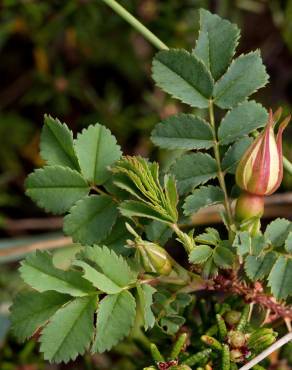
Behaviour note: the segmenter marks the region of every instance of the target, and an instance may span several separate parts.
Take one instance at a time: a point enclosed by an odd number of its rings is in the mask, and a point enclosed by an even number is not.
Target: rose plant
[[[292,223],[285,219],[275,219],[263,230],[260,223],[264,207],[264,198],[277,190],[281,183],[283,171],[282,148],[282,134],[289,121],[289,116],[276,128],[282,112],[271,113],[249,97],[267,84],[268,76],[259,51],[235,56],[240,33],[237,26],[205,10],[201,10],[199,36],[192,51],[165,48],[153,58],[152,75],[156,85],[176,99],[195,109],[194,113],[180,113],[159,122],[152,132],[151,139],[156,146],[171,153],[173,159],[170,165],[160,168],[158,163],[138,156],[125,156],[111,132],[99,123],[89,126],[74,138],[67,125],[47,115],[41,137],[41,155],[47,165],[34,171],[26,181],[26,192],[39,206],[54,214],[64,214],[64,232],[80,247],[69,268],[64,271],[54,265],[53,255],[46,251],[35,251],[21,263],[20,275],[29,288],[17,296],[11,309],[12,330],[22,342],[36,333],[44,358],[52,362],[68,362],[88,350],[92,353],[114,350],[119,342],[134,343],[139,355],[133,355],[136,369],[238,369],[274,343],[292,317],[289,298],[292,294]],[[203,208],[216,204],[227,232],[209,227],[199,233],[192,227],[191,216]],[[233,189],[226,185],[226,175],[234,181]],[[183,256],[178,258],[173,248],[183,248]],[[276,139],[273,130],[279,131]]]

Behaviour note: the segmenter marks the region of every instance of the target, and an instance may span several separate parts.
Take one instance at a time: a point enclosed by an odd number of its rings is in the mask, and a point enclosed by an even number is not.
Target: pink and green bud
[[[283,175],[282,137],[283,132],[290,120],[290,116],[283,120],[279,127],[277,137],[275,137],[274,128],[276,122],[280,117],[280,111],[277,111],[274,116],[271,110],[270,111],[269,118],[266,126],[248,149],[239,163],[236,172],[236,183],[241,189],[248,193],[259,196],[264,196],[272,194],[277,190],[281,183]]]

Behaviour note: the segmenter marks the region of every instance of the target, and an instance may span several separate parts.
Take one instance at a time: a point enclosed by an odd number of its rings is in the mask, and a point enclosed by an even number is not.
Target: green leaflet
[[[153,327],[155,323],[155,317],[151,309],[151,306],[153,302],[153,294],[157,291],[153,287],[147,284],[143,284],[141,285],[137,285],[137,289],[139,301],[140,309],[141,309],[143,314],[144,328],[146,330]]]
[[[180,194],[184,194],[190,192],[199,185],[206,183],[209,180],[217,176],[217,165],[215,159],[208,154],[198,152],[200,153],[191,153],[185,154],[178,159],[171,168],[171,171],[174,175],[177,181],[178,190]]]
[[[52,262],[52,257],[47,251],[36,251],[28,256],[21,264],[20,273],[23,280],[33,288],[41,292],[52,290],[62,293],[68,294],[72,296],[85,296],[93,291],[93,287],[89,282],[82,278],[80,273],[76,271],[64,271],[56,268]]]
[[[154,220],[149,223],[149,224],[145,226],[145,230],[146,234],[148,240],[155,242],[163,246],[172,235],[173,231],[167,224]]]
[[[48,291],[41,293],[34,291],[19,293],[15,299],[11,308],[11,315],[10,317],[12,326],[12,330],[15,336],[21,341],[23,341],[32,336],[37,329],[45,324],[55,312],[72,298],[72,297],[52,291]]]
[[[171,223],[172,219],[171,218],[161,214],[161,213],[152,206],[147,205],[137,201],[125,201],[121,203],[120,204],[119,209],[121,213],[123,216],[131,218],[136,216],[139,217],[143,217],[148,218],[162,222]]]
[[[225,145],[231,143],[248,134],[256,129],[264,126],[268,118],[268,114],[266,110],[263,106],[259,104],[254,101],[246,101],[228,112],[222,120],[219,127],[218,135],[221,145]]]
[[[172,96],[193,107],[204,108],[208,108],[208,99],[211,97],[213,89],[213,82],[210,74],[202,62],[193,55],[184,50],[178,49],[171,49],[173,50],[162,51],[158,52],[153,60],[152,71],[152,76],[158,86],[166,92],[172,95]]]
[[[96,309],[97,299],[96,295],[76,298],[64,307],[59,309],[42,332],[40,343],[41,341],[40,351],[43,352],[45,359],[56,363],[64,362],[66,363],[70,360],[74,360],[80,354],[84,354],[92,339],[94,331],[94,313]]]
[[[268,83],[268,77],[260,55],[259,51],[255,51],[241,56],[234,60],[227,71],[215,85],[213,94],[215,99],[214,103],[221,108],[232,108],[243,101],[249,96]]]
[[[195,190],[192,194],[187,197],[183,206],[185,216],[186,215],[190,215],[196,212],[200,209],[211,205],[223,202],[224,198],[223,192],[220,187],[210,185],[208,186],[203,186]]]
[[[126,261],[123,257],[118,255],[106,247],[93,246],[95,247],[86,247],[81,253],[78,259],[83,261],[78,261],[78,265],[85,269],[85,278],[89,278],[87,272],[91,274],[93,269],[94,270],[105,277],[117,286],[120,290],[130,284],[136,281],[137,274],[133,272]],[[95,279],[88,279],[94,284]],[[97,286],[101,282],[96,281]],[[88,268],[91,267],[92,271]],[[107,292],[111,294],[113,292]]]
[[[217,246],[221,241],[219,233],[216,229],[209,227],[207,228],[206,228],[205,232],[195,237],[195,242],[198,243],[206,244],[214,246]]]
[[[41,169],[38,169],[28,176],[25,183],[26,190],[26,194],[32,198],[40,207],[45,208],[46,211],[56,214],[62,214],[69,210],[74,203],[88,194],[89,190],[88,184],[78,172],[67,167],[55,166],[47,166]]]
[[[292,231],[292,224],[289,220],[278,218],[277,219],[271,222],[267,227],[264,234],[266,239],[267,240],[275,247],[279,247],[283,245],[290,231]]]
[[[213,258],[215,264],[220,268],[226,269],[227,268],[231,268],[234,262],[234,256],[230,249],[229,249],[226,247],[221,246],[217,246],[214,251]]]
[[[121,156],[121,151],[119,146],[118,146],[115,138],[107,128],[99,124],[86,128],[78,135],[75,141],[75,151],[76,151],[82,173],[86,179],[94,184],[100,185],[106,182],[110,175],[108,168],[114,164]]]
[[[75,153],[73,143],[73,135],[65,123],[61,123],[58,119],[55,119],[48,115],[45,115],[45,122],[42,130],[40,142],[40,149],[41,157],[50,165],[58,165],[62,166],[69,167],[73,169],[79,170],[78,160]]]
[[[127,220],[125,218],[119,217],[118,218],[110,233],[106,238],[102,240],[101,244],[106,246],[114,251],[115,253],[123,255],[127,255],[130,253],[130,249],[125,247],[127,244],[126,240],[130,239],[131,235],[126,228],[125,224]]]
[[[102,240],[108,236],[118,216],[118,210],[116,205],[110,196],[102,195],[91,195],[81,200],[71,209],[69,214],[64,219],[64,234],[71,236],[74,242],[79,242],[83,244],[93,244]]]
[[[276,299],[284,299],[288,296],[292,295],[292,283],[291,285],[292,277],[292,260],[284,256],[280,256],[275,263],[268,277],[268,286],[271,287],[272,294],[274,295]]]
[[[181,113],[170,117],[156,125],[151,135],[151,139],[154,144],[162,148],[170,150],[179,149],[185,150],[200,149],[207,149],[213,146],[213,135],[209,124],[200,118],[190,114],[185,114]]]
[[[118,293],[123,290],[123,288],[114,283],[110,278],[103,274],[98,271],[87,263],[83,261],[78,261],[78,260],[74,262],[74,265],[77,266],[81,267],[84,271],[83,277],[87,280],[92,283],[94,287],[98,288],[101,291],[108,294],[114,294]]]
[[[276,259],[276,254],[272,252],[268,252],[262,256],[258,256],[258,257],[250,255],[246,257],[244,267],[247,275],[252,281],[256,281],[261,280],[267,276],[270,272],[277,258]]]
[[[110,349],[122,339],[128,335],[134,323],[136,305],[135,300],[130,292],[124,291],[118,294],[108,296],[101,300],[98,310],[96,327],[97,333],[92,348],[93,353],[97,352],[101,353]]]
[[[236,170],[237,165],[246,151],[253,141],[250,137],[243,137],[237,141],[231,146],[229,147],[224,156],[222,162],[222,170],[234,174]]]
[[[285,249],[287,252],[292,254],[292,231],[290,231],[285,242]]]
[[[197,264],[201,264],[207,261],[208,258],[212,256],[213,252],[212,248],[210,246],[206,245],[199,245],[195,247],[194,247],[189,256],[189,261],[192,263]]]
[[[216,81],[226,70],[235,52],[240,34],[240,32],[237,26],[204,9],[200,9],[200,30],[195,49],[193,51],[194,55],[201,59],[210,71]]]

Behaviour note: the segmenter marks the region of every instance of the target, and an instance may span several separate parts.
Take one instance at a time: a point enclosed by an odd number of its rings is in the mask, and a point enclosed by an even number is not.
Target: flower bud
[[[224,318],[227,323],[227,324],[231,325],[235,325],[239,322],[241,315],[242,314],[238,311],[231,310],[226,313]]]
[[[136,255],[141,264],[146,272],[151,273],[157,273],[161,275],[169,275],[172,269],[172,262],[170,257],[165,249],[154,243],[144,241],[140,239],[140,240],[136,242],[136,246],[137,250]]]
[[[240,162],[236,171],[236,184],[243,190],[254,195],[263,196],[269,195],[275,192],[281,183],[283,175],[282,139],[282,133],[290,120],[290,116],[285,119],[280,125],[278,131],[277,138],[275,138],[274,129],[275,122],[279,117],[277,112],[274,117],[272,111],[270,111],[269,118],[266,126],[247,150]]]
[[[235,348],[239,348],[244,346],[246,342],[246,340],[245,336],[242,332],[236,331],[231,331],[228,335],[229,342],[232,347]]]

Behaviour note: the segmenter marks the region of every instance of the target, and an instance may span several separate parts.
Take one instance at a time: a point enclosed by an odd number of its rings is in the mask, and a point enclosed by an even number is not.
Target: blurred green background
[[[46,367],[37,353],[34,341],[20,347],[9,337],[5,336],[8,325],[7,310],[11,297],[21,286],[15,271],[17,264],[13,259],[5,259],[1,251],[16,244],[16,238],[20,238],[18,243],[34,241],[39,232],[59,228],[58,220],[50,220],[43,224],[38,222],[48,217],[25,197],[23,183],[27,174],[42,163],[38,150],[39,137],[45,112],[67,123],[75,133],[91,123],[100,122],[111,129],[126,153],[142,155],[157,158],[160,154],[155,151],[149,139],[149,134],[154,125],[162,118],[186,109],[183,105],[169,98],[156,88],[151,78],[151,60],[156,50],[100,0],[2,0],[0,5],[0,227],[0,339],[0,369],[36,370]],[[267,107],[276,108],[281,105],[286,113],[291,112],[292,98],[292,0],[140,0],[120,0],[122,4],[169,46],[191,49],[194,45],[198,30],[198,8],[204,7],[238,24],[242,31],[238,53],[260,48],[270,77],[270,85],[258,93],[256,98]],[[85,359],[81,364],[71,364],[61,368],[132,369],[125,356],[113,365],[108,358],[103,359],[106,365],[94,365],[91,359]],[[285,155],[292,160],[291,127],[285,132],[284,147]],[[292,190],[292,177],[286,174],[280,192]],[[9,264],[2,264],[5,260],[13,261]]]

